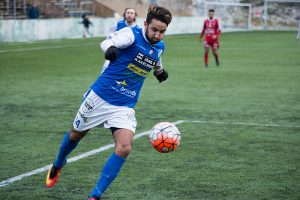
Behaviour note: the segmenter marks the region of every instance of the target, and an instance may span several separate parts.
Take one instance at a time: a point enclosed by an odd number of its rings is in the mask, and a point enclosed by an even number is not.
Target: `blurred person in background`
[[[298,39],[300,42],[300,16],[299,18],[299,22],[298,29],[298,33],[296,39]]]
[[[88,36],[88,34],[91,38],[93,35],[89,30],[90,25],[93,26],[93,25],[92,23],[86,15],[87,14],[83,14],[82,17],[82,22],[79,23],[83,24],[84,27],[83,32],[83,36],[84,38]]]
[[[134,8],[126,8],[124,11],[123,15],[123,19],[118,21],[118,22],[114,24],[115,25],[111,27],[110,32],[111,33],[115,32],[122,29],[122,28],[129,27],[133,27],[137,26],[136,23],[137,12],[136,11]]]
[[[209,16],[209,18],[204,21],[203,29],[202,30],[199,40],[202,41],[204,34],[205,36],[205,37],[204,48],[205,48],[204,59],[205,66],[207,69],[208,65],[208,57],[209,49],[212,48],[212,51],[215,58],[216,65],[219,66],[219,57],[217,51],[217,50],[219,47],[219,36],[221,32],[218,20],[215,17],[214,19],[215,10],[211,9],[210,9],[208,14]]]
[[[38,19],[40,15],[39,9],[37,3],[33,3],[35,4],[29,5],[29,7],[27,9],[27,15],[28,19]]]

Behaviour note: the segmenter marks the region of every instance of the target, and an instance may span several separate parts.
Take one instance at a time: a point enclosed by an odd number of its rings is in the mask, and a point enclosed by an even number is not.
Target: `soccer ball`
[[[169,122],[161,122],[157,124],[151,129],[150,140],[150,141],[153,147],[159,152],[164,153],[168,153],[176,149],[177,147],[180,143],[181,138],[180,133],[177,127],[173,124]]]

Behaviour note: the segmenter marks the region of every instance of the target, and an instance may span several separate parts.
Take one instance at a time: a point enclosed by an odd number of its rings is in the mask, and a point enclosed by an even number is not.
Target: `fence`
[[[79,18],[67,18],[65,19],[54,19],[32,20],[0,20],[0,42],[26,42],[40,40],[60,39],[67,38],[81,38],[83,30],[83,25],[78,23],[82,20]],[[198,33],[199,33],[202,28],[203,20],[205,18],[197,17],[174,17],[172,22],[169,27],[166,34]],[[89,20],[93,23],[92,32],[95,37],[105,36],[108,34],[111,27],[117,20],[114,18],[93,18]],[[137,19],[137,24],[143,26],[143,21],[142,17]]]

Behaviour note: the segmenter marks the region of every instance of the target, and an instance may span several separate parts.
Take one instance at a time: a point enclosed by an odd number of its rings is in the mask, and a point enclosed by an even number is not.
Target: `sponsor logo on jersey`
[[[155,65],[156,67],[157,61],[147,56],[142,53],[138,53],[135,57],[134,59],[134,63],[138,65],[140,65],[144,67],[149,68],[151,70]]]
[[[124,81],[117,81],[115,82],[119,85],[128,86],[126,82],[126,80],[122,80]]]
[[[129,97],[133,98],[136,96],[136,92],[134,89],[134,91],[124,88],[126,87],[121,87],[119,91],[119,93],[123,94]]]
[[[124,87],[126,87],[129,85],[125,82],[127,81],[125,80],[121,81],[116,81],[117,85],[116,87],[114,86],[112,86],[112,89],[119,93],[127,96],[131,98],[134,98],[136,96],[136,92],[135,90],[131,90]]]
[[[146,77],[141,76],[137,76],[136,73],[132,73],[132,71],[130,70],[128,70],[124,72],[124,75],[126,75],[128,79],[131,79],[135,81],[135,82],[142,83],[145,79]]]
[[[147,71],[142,69],[131,63],[127,66],[127,68],[136,74],[140,75],[141,76],[145,77],[150,73]]]

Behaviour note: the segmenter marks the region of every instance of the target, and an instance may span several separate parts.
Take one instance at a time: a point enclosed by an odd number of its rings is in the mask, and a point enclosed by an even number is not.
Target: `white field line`
[[[26,177],[28,177],[37,174],[47,171],[51,168],[52,164],[50,164],[32,171],[16,176],[5,180],[0,182],[0,188],[8,185],[16,181],[21,180]],[[68,163],[74,162],[87,157],[91,156],[109,149],[114,147],[114,142],[113,144],[109,144],[101,147],[97,149],[92,150],[79,155],[68,159],[67,162]],[[150,130],[135,135],[133,139],[137,139],[146,135],[148,135],[150,134]],[[173,123],[176,125],[177,124],[183,123],[182,119],[181,121],[177,121]]]
[[[210,124],[231,125],[238,125],[251,126],[272,127],[294,128],[300,128],[300,126],[296,125],[288,125],[268,124],[249,123],[239,122],[228,122],[214,121],[186,120],[179,120],[175,122],[172,123],[176,125],[184,123],[197,123]],[[50,164],[32,171],[10,178],[0,182],[0,188],[8,185],[16,181],[21,180],[26,177],[27,177],[44,172],[49,170],[52,165],[53,164]],[[92,150],[79,155],[68,159],[68,163],[74,162],[87,157],[91,156],[109,149],[114,147],[114,144],[109,144],[96,149]],[[150,130],[135,135],[133,139],[137,139],[139,138],[150,134]]]
[[[80,44],[76,44],[64,45],[55,46],[39,47],[25,48],[21,49],[9,50],[0,50],[0,53],[6,53],[17,52],[34,51],[42,50],[55,49],[66,48],[71,47],[88,46],[97,45],[97,43],[84,43]]]
[[[183,120],[184,123],[197,123],[212,124],[229,125],[237,125],[252,126],[269,127],[274,127],[291,128],[300,128],[300,125],[287,125],[271,124],[265,124],[253,123],[237,122],[230,122],[214,121],[210,121],[192,120]]]

